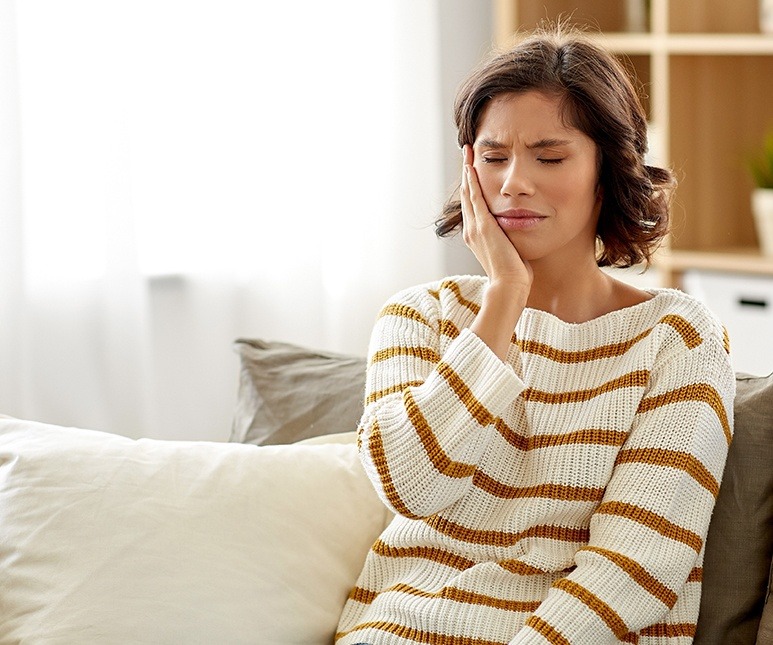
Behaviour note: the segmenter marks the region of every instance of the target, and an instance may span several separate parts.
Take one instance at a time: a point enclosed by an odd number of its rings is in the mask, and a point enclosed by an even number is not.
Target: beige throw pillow
[[[121,643],[195,644],[330,645],[343,604],[362,567],[366,553],[389,518],[361,467],[353,440],[346,444],[269,446],[129,439],[111,434],[6,419],[0,420],[0,645],[23,643],[110,645]]]

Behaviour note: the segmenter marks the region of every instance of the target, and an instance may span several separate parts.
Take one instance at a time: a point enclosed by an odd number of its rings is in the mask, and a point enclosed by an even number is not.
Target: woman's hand
[[[520,256],[514,245],[500,227],[489,209],[482,192],[473,163],[473,152],[471,146],[465,145],[463,149],[464,164],[462,172],[461,193],[461,201],[463,225],[463,239],[479,261],[492,283],[504,282],[519,287],[525,287],[528,294],[533,278],[531,268]]]
[[[463,149],[464,161],[461,186],[461,200],[463,224],[463,240],[475,255],[489,278],[489,285],[483,299],[481,309],[471,328],[501,359],[505,360],[515,326],[526,304],[533,280],[533,274],[528,262],[524,261],[511,241],[500,227],[489,209],[482,192],[473,163],[473,152],[471,146],[465,145]]]

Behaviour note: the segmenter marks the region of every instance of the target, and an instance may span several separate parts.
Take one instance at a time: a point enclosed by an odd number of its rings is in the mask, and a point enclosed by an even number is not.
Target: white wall
[[[351,319],[349,329],[342,331],[341,338],[331,338],[313,316],[319,304],[302,299],[293,300],[292,282],[304,277],[290,274],[282,289],[260,301],[256,300],[248,285],[196,282],[183,278],[157,278],[150,282],[150,311],[156,379],[149,389],[162,404],[150,406],[156,411],[153,426],[160,428],[178,428],[183,435],[168,437],[201,440],[227,440],[237,391],[239,363],[230,345],[239,336],[294,342],[318,348],[363,354],[377,308],[393,291],[430,278],[420,267],[412,269],[410,259],[415,253],[440,254],[443,274],[478,273],[481,267],[459,238],[439,240],[425,230],[421,237],[408,229],[426,227],[439,215],[442,202],[458,180],[461,156],[457,146],[452,109],[458,83],[491,47],[491,17],[488,3],[472,3],[466,0],[438,0],[433,3],[437,21],[440,74],[438,79],[418,78],[405,80],[406,92],[416,91],[416,84],[434,82],[440,85],[436,119],[443,159],[442,168],[414,177],[437,183],[424,188],[427,198],[422,204],[407,205],[379,230],[385,234],[402,236],[406,244],[432,247],[407,249],[401,261],[405,261],[404,284],[373,285],[373,302],[350,301]],[[277,317],[264,315],[267,308],[292,312],[280,327]],[[408,140],[406,153],[421,162],[421,144],[412,148]],[[201,302],[215,303],[203,317]],[[420,34],[403,35],[420,42]],[[206,397],[194,394],[207,389]],[[433,127],[428,122],[422,128]]]
[[[474,2],[467,0],[444,0],[439,6],[441,61],[441,102],[444,110],[440,117],[443,124],[443,185],[447,195],[458,185],[461,166],[461,153],[458,147],[453,119],[453,104],[458,86],[466,76],[485,56],[493,46],[493,24],[490,3]],[[474,256],[463,243],[460,235],[440,242],[444,248],[445,271],[448,275],[459,274],[478,274],[483,271]]]

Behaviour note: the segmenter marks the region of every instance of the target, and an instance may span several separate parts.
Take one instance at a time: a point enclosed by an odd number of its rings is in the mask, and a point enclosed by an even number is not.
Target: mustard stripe
[[[439,333],[453,339],[457,338],[461,333],[458,327],[451,321],[447,319],[441,319],[439,322]]]
[[[523,391],[523,397],[528,401],[534,401],[542,403],[555,404],[574,403],[587,401],[597,396],[627,387],[644,387],[647,383],[650,373],[644,369],[628,373],[604,383],[598,387],[582,390],[552,393],[529,388]]]
[[[705,466],[695,457],[688,453],[656,448],[645,448],[624,450],[619,453],[615,464],[630,463],[642,463],[679,469],[687,473],[716,498],[719,491],[719,484]]]
[[[437,531],[452,538],[463,542],[494,546],[511,546],[524,539],[535,537],[577,543],[587,543],[589,538],[589,530],[585,528],[567,527],[552,525],[537,525],[516,533],[503,531],[472,529],[435,515],[422,520]]]
[[[439,286],[438,291],[429,290],[430,295],[438,299],[439,299],[441,290],[448,290],[452,292],[456,298],[457,302],[468,309],[472,313],[476,315],[480,312],[480,305],[477,303],[464,297],[461,292],[461,289],[458,283],[452,280],[444,280]]]
[[[501,417],[497,417],[494,421],[494,427],[504,440],[514,447],[520,450],[525,451],[529,449],[529,439],[525,436],[515,431],[502,420]]]
[[[700,345],[703,339],[693,325],[683,317],[674,314],[670,314],[663,317],[659,322],[670,325],[681,335],[685,344],[689,349],[693,349]]]
[[[438,372],[447,382],[459,399],[465,406],[473,418],[482,426],[486,426],[494,422],[495,418],[475,396],[458,374],[445,362],[440,362],[436,368]]]
[[[686,544],[699,553],[703,542],[700,536],[671,522],[665,518],[655,513],[634,505],[621,502],[607,502],[602,504],[596,509],[596,513],[620,516],[648,527],[670,539]]]
[[[569,445],[586,444],[603,445],[616,447],[623,445],[628,436],[627,432],[591,428],[589,429],[583,429],[563,434],[549,435],[537,435],[529,437],[527,449],[530,450]]]
[[[406,390],[404,394],[404,404],[408,417],[416,432],[429,459],[438,471],[451,478],[462,478],[471,477],[475,471],[475,466],[467,463],[454,461],[444,452],[429,424],[416,403],[410,390]]]
[[[542,600],[529,601],[507,600],[452,587],[445,587],[436,592],[427,592],[406,584],[399,583],[379,592],[369,591],[356,587],[349,597],[369,605],[380,594],[391,592],[396,592],[424,598],[449,600],[466,604],[486,606],[507,611],[522,612],[534,612],[539,606]],[[364,602],[357,599],[362,598]]]
[[[436,547],[424,547],[420,546],[410,547],[394,547],[378,539],[371,548],[372,552],[380,557],[397,558],[417,558],[426,560],[461,571],[466,570],[476,565],[475,561]],[[503,560],[495,564],[512,573],[526,576],[535,575],[544,575],[547,571],[524,563],[518,560]],[[574,567],[564,570],[564,574],[570,572]]]
[[[370,591],[357,586],[355,586],[350,592],[347,598],[362,604],[371,604],[378,595],[378,592],[374,591]]]
[[[636,413],[644,413],[669,404],[690,401],[696,401],[706,403],[714,410],[722,426],[728,445],[732,442],[732,435],[726,411],[720,395],[714,387],[705,383],[698,383],[683,386],[659,395],[642,399]]]
[[[561,578],[554,583],[554,587],[563,591],[576,598],[593,611],[603,620],[614,634],[619,639],[629,633],[629,630],[625,623],[613,608],[598,597],[579,584],[566,578]]]
[[[428,326],[430,326],[429,321],[416,309],[403,304],[393,303],[383,307],[376,318],[381,318],[387,316],[397,316],[418,322]]]
[[[482,490],[496,497],[504,499],[539,498],[547,498],[581,502],[598,502],[603,498],[604,488],[592,487],[586,487],[548,483],[533,486],[515,487],[507,485],[478,470],[473,477],[473,483]]]
[[[369,449],[371,454],[371,458],[376,468],[382,483],[382,487],[387,498],[398,513],[412,519],[419,519],[416,515],[411,512],[402,500],[399,495],[390,474],[385,453],[381,434],[377,422],[374,420],[369,442]]]
[[[703,576],[703,567],[694,567],[691,571],[687,579],[687,582],[702,582]]]
[[[419,546],[411,547],[395,547],[387,544],[379,539],[374,544],[371,548],[372,552],[382,557],[395,558],[416,558],[428,560],[460,571],[463,571],[472,567],[476,564],[474,561],[436,547],[423,547]]]
[[[622,446],[629,434],[625,432],[594,428],[582,429],[568,433],[545,435],[534,435],[527,437],[512,430],[499,416],[494,423],[496,429],[506,442],[518,449],[524,451],[571,445],[579,445],[584,444],[603,445],[617,447]]]
[[[537,632],[553,645],[571,645],[570,641],[567,639],[543,619],[536,616],[530,616],[525,625]]]
[[[502,645],[502,641],[493,641],[485,639],[449,635],[433,632],[423,631],[395,623],[380,621],[360,623],[350,630],[336,633],[335,639],[338,640],[356,631],[367,629],[374,629],[395,635],[400,638],[430,645]]]
[[[691,623],[679,623],[671,624],[659,623],[643,629],[638,633],[642,636],[667,637],[673,638],[682,636],[687,637],[695,637],[696,625]]]
[[[702,338],[695,328],[685,319],[681,316],[670,314],[660,319],[656,325],[625,341],[595,347],[585,350],[570,351],[558,349],[541,342],[530,340],[517,341],[521,351],[541,356],[558,363],[573,364],[611,358],[623,355],[633,346],[651,334],[657,325],[664,324],[672,326],[681,336],[686,346],[690,349],[697,347],[702,342]]]
[[[670,609],[673,607],[677,600],[677,594],[654,577],[636,561],[619,553],[598,547],[586,546],[578,550],[581,551],[587,551],[599,554],[608,559],[624,571],[640,586]]]
[[[571,351],[558,349],[544,343],[532,340],[517,340],[518,345],[522,352],[537,355],[555,362],[565,364],[575,364],[614,357],[622,355],[633,345],[651,333],[650,329],[630,340],[613,344],[596,347],[585,350]]]
[[[384,389],[369,393],[366,399],[366,404],[370,404],[389,395],[405,390],[412,387],[416,387],[422,385],[423,381],[416,380],[414,381],[410,381],[399,383]]]
[[[371,364],[379,362],[400,356],[410,356],[418,358],[431,363],[435,363],[439,362],[440,358],[437,352],[433,349],[429,347],[395,346],[379,350],[372,355],[370,360]]]

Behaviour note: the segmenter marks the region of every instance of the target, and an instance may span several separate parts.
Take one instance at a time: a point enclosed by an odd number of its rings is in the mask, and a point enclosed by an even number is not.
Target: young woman
[[[673,178],[667,170],[645,166],[646,121],[632,85],[615,58],[577,35],[558,31],[538,33],[474,71],[459,92],[454,110],[463,160],[460,199],[450,201],[437,225],[442,236],[460,228],[487,276],[459,276],[405,290],[386,303],[375,326],[370,349],[365,412],[357,435],[363,465],[382,499],[397,516],[373,546],[340,620],[337,643],[477,645],[518,644],[691,643],[699,609],[703,546],[731,437],[734,378],[723,328],[703,306],[678,290],[639,290],[611,278],[600,266],[628,266],[647,260],[665,233]]]

